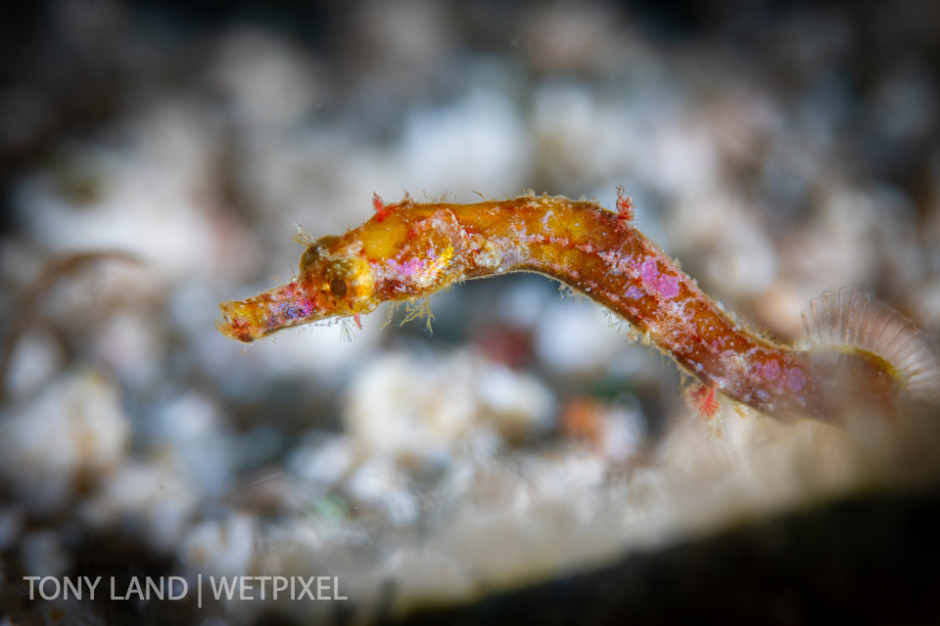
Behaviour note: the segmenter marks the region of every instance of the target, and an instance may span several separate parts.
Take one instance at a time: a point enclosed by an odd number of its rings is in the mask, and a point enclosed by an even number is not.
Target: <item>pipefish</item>
[[[715,393],[784,421],[803,416],[826,420],[843,413],[846,406],[862,409],[892,406],[910,399],[936,402],[940,388],[940,362],[926,335],[899,312],[852,289],[828,292],[813,300],[803,316],[806,337],[797,345],[785,345],[748,329],[705,293],[663,251],[636,228],[630,200],[618,189],[617,211],[606,210],[597,203],[558,196],[526,196],[467,204],[413,201],[408,195],[400,203],[386,204],[374,195],[374,216],[341,236],[325,236],[311,243],[301,257],[298,276],[289,283],[246,299],[223,301],[217,328],[227,336],[247,343],[283,329],[335,317],[354,317],[371,312],[383,301],[416,301],[461,281],[515,272],[535,272],[557,279],[620,316],[700,384],[699,403],[706,416],[717,408]]]

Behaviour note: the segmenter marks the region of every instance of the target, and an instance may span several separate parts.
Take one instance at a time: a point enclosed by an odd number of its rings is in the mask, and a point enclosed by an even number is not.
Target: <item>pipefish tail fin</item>
[[[885,362],[899,385],[911,398],[940,404],[940,355],[935,338],[923,332],[907,317],[880,301],[852,288],[843,287],[837,291],[827,291],[812,300],[802,314],[805,337],[810,347],[827,347],[842,351],[864,351]]]

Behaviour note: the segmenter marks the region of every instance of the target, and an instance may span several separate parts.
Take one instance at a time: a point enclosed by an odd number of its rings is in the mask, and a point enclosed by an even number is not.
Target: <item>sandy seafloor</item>
[[[247,5],[64,0],[20,8],[3,26],[0,92],[0,314],[3,342],[0,418],[0,623],[368,623],[411,616],[419,609],[473,604],[488,595],[644,557],[723,532],[850,497],[912,493],[937,485],[940,442],[932,408],[893,420],[845,415],[842,429],[810,420],[784,425],[726,401],[707,423],[686,400],[680,374],[668,357],[635,342],[592,301],[564,294],[546,277],[519,275],[461,285],[431,299],[433,334],[422,321],[385,325],[384,309],[364,318],[362,330],[335,324],[286,331],[245,348],[214,330],[220,300],[250,295],[291,278],[303,248],[293,241],[298,226],[314,236],[340,233],[369,218],[373,191],[390,203],[404,195],[468,202],[535,192],[596,199],[611,208],[619,184],[635,199],[638,226],[739,318],[787,342],[800,339],[802,308],[822,291],[848,285],[875,294],[932,334],[940,331],[940,13],[934,2],[873,3],[684,3],[668,11],[653,3],[374,2]],[[193,589],[200,576],[334,576],[346,601],[208,600],[197,609]],[[182,600],[29,599],[23,576],[116,579],[179,576],[191,590]],[[805,623],[827,613],[829,597],[796,586],[788,611],[766,614],[767,623]]]

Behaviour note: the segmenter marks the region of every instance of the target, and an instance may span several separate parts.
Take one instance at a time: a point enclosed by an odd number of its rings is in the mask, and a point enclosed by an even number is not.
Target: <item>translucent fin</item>
[[[940,403],[940,356],[931,337],[920,330],[911,320],[882,302],[854,289],[844,287],[835,292],[828,291],[812,300],[801,316],[809,344],[865,350],[881,358],[893,367],[903,386],[911,396]]]

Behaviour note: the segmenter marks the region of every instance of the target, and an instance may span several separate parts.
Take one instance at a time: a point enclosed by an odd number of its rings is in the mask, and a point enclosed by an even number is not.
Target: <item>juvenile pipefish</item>
[[[468,204],[404,201],[387,205],[374,196],[375,216],[341,236],[325,236],[311,243],[301,257],[298,276],[292,282],[247,299],[221,302],[220,332],[247,343],[286,328],[334,317],[360,316],[387,301],[415,301],[461,281],[521,271],[541,273],[565,283],[620,316],[700,383],[702,409],[707,415],[717,407],[715,393],[783,420],[802,416],[829,419],[849,405],[861,408],[888,406],[910,399],[935,401],[940,384],[940,362],[925,335],[900,313],[849,288],[815,298],[802,316],[807,338],[797,346],[783,345],[748,329],[708,296],[675,263],[635,227],[631,203],[619,189],[616,213],[594,202],[533,195]]]

